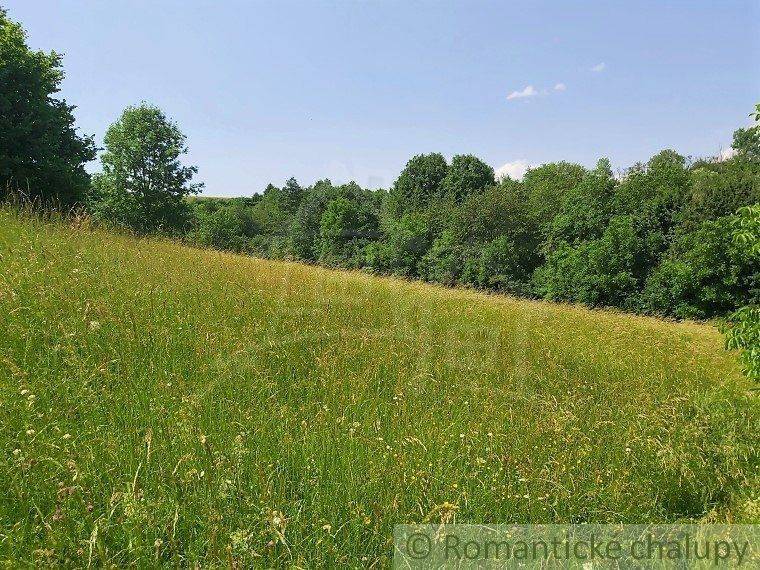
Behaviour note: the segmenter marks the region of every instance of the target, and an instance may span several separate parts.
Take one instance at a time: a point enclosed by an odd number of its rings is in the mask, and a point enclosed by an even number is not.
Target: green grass
[[[388,565],[393,524],[411,522],[758,521],[758,401],[715,328],[511,298],[189,248],[161,240],[144,240],[35,220],[0,209],[0,559],[10,563],[125,564]]]

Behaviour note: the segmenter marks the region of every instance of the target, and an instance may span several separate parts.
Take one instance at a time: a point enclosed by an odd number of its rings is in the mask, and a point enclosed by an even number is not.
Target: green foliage
[[[731,326],[726,329],[726,348],[740,350],[740,361],[745,372],[749,378],[755,381],[760,381],[760,305],[753,305],[740,308],[730,316]]]
[[[733,215],[739,208],[760,202],[760,161],[750,161],[738,155],[728,160],[699,162],[690,172],[690,186],[679,222],[679,231],[692,231],[705,221]]]
[[[734,222],[734,241],[741,247],[746,249],[749,254],[760,258],[760,203],[752,205],[743,207],[738,212]]]
[[[616,306],[633,310],[639,305],[639,294],[647,267],[651,264],[653,253],[640,224],[632,215],[614,216],[600,238],[573,246],[564,242],[550,253],[545,264],[536,271],[534,277],[537,288],[546,299],[576,301],[592,306]]]
[[[328,265],[340,265],[357,268],[362,266],[365,261],[365,248],[378,237],[378,221],[377,212],[373,211],[367,201],[361,201],[361,195],[340,196],[330,201],[320,219],[319,248],[319,260]]]
[[[244,252],[251,251],[251,239],[258,235],[260,231],[252,216],[250,208],[246,205],[245,200],[235,199],[229,201],[213,202],[201,202],[194,207],[194,227],[188,236],[190,241],[199,245],[238,252]]]
[[[754,112],[749,116],[755,119],[755,125],[748,128],[740,128],[734,133],[732,146],[739,156],[746,159],[754,161],[760,160],[760,104],[757,104]]]
[[[760,381],[760,301],[756,295],[753,303],[739,309],[729,317],[729,325],[726,329],[726,348],[740,350],[740,359],[744,370],[748,377],[756,381]],[[754,261],[754,277],[756,281],[760,281],[760,203],[740,209],[734,221],[734,243]],[[760,116],[760,104],[757,111]]]
[[[295,178],[292,177],[287,180],[285,185],[280,192],[280,200],[282,209],[288,214],[291,215],[295,213],[299,207],[305,193],[303,188],[298,183]]]
[[[445,158],[439,153],[415,155],[409,160],[394,184],[390,194],[390,200],[393,205],[393,210],[399,215],[405,211],[415,211],[424,209],[430,204],[431,200],[440,194],[440,186],[446,175],[448,168]]]
[[[30,50],[26,42],[26,35],[20,25],[9,20],[5,11],[0,6],[0,199],[7,190],[18,191],[29,198],[62,205],[72,205],[84,199],[91,180],[83,165],[95,158],[95,148],[92,138],[80,136],[74,126],[73,107],[55,96],[64,77],[59,54]]]
[[[423,257],[430,247],[433,241],[428,218],[424,213],[414,212],[402,216],[390,229],[384,239],[368,252],[368,262],[371,267],[397,275],[414,277],[419,275],[419,265]]]
[[[614,212],[613,201],[616,188],[616,183],[608,159],[601,159],[595,170],[585,173],[577,185],[564,191],[557,214],[548,226],[548,234],[544,249],[551,250],[553,244],[562,242],[577,244],[598,238],[602,235]]]
[[[318,182],[306,192],[295,214],[289,233],[290,248],[292,255],[298,259],[309,261],[316,261],[319,256],[318,247],[322,216],[329,202],[337,196],[337,191],[328,179]]]
[[[433,242],[430,248],[420,260],[419,268],[420,276],[429,281],[440,283],[451,286],[461,282],[460,278],[463,273],[465,252],[463,247],[452,230],[444,230]]]
[[[644,293],[644,307],[648,310],[681,318],[707,318],[728,313],[740,305],[760,300],[760,276],[757,263],[751,256],[748,248],[742,246],[732,238],[734,223],[733,217],[725,217],[712,221],[705,221],[696,231],[679,236],[664,259],[648,279]]]
[[[483,191],[490,186],[495,184],[494,169],[473,155],[455,155],[440,185],[439,192],[440,197],[450,199],[458,203],[463,201],[467,197],[472,194]]]
[[[630,169],[616,190],[614,208],[616,213],[632,215],[639,219],[646,232],[654,239],[658,238],[662,240],[663,247],[679,217],[689,191],[689,171],[684,157],[671,150],[664,150],[653,157],[644,165],[637,165]]]
[[[546,164],[529,170],[524,176],[523,183],[528,201],[529,211],[535,223],[544,234],[548,233],[548,230],[559,211],[566,194],[580,183],[586,173],[586,169],[579,165],[566,162],[559,162]]]
[[[477,258],[475,278],[478,285],[485,288],[528,296],[532,296],[533,291],[529,282],[530,270],[534,264],[534,259],[526,259],[526,253],[523,242],[516,241],[508,235],[500,235],[484,245]]]
[[[510,180],[503,180],[500,184],[469,195],[460,206],[452,211],[447,220],[447,228],[435,241],[424,262],[426,279],[452,284],[456,282],[505,291],[526,291],[531,274],[540,261],[537,251],[538,232],[526,209],[526,200],[520,185]]]
[[[186,139],[177,126],[157,107],[144,103],[126,108],[119,120],[109,127],[105,136],[106,151],[101,157],[103,172],[95,178],[91,206],[95,217],[129,227],[138,232],[150,232],[155,231],[173,233],[186,230],[190,222],[188,206],[185,197],[198,192],[203,184],[192,184],[191,180],[198,170],[193,166],[183,166],[180,161],[181,155],[187,152]]]

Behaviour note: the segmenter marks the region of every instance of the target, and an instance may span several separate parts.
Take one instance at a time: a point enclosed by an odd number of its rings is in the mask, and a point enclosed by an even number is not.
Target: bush
[[[668,254],[648,279],[643,296],[643,305],[646,310],[682,318],[707,318],[733,311],[742,305],[760,300],[760,275],[748,249],[733,240],[734,221],[732,217],[724,217],[717,220],[703,222],[697,231],[681,236],[675,241]]]
[[[729,319],[730,324],[726,331],[726,342],[727,348],[741,350],[740,359],[744,370],[748,377],[756,381],[760,380],[760,305],[755,297],[753,304],[743,307],[732,314]],[[757,264],[760,260],[760,203],[740,209],[733,221],[733,240],[736,245],[754,261],[755,279],[760,271]],[[760,117],[760,105],[758,105],[758,117]]]
[[[538,269],[533,278],[537,289],[546,299],[576,301],[592,306],[614,306],[631,309],[636,308],[640,304],[639,296],[644,276],[653,256],[645,234],[633,216],[618,216],[611,219],[601,238],[573,246],[564,242],[549,254],[545,265]]]
[[[378,221],[376,213],[362,203],[358,196],[350,197],[341,196],[329,202],[321,218],[318,249],[320,261],[327,264],[357,268],[364,264],[365,257],[365,249],[370,242],[377,238],[378,230]]]
[[[369,252],[369,259],[373,268],[390,272],[397,275],[406,276],[419,276],[420,262],[431,245],[432,239],[427,215],[420,213],[410,213],[403,215],[392,227],[381,243]]]
[[[189,236],[189,240],[200,245],[238,252],[247,252],[251,250],[250,241],[259,231],[251,216],[250,211],[242,204],[234,202],[218,207],[206,207],[202,205],[197,207],[194,218],[195,227]]]

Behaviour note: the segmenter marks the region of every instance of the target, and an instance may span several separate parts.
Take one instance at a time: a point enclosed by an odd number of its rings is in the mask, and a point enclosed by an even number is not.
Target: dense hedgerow
[[[0,11],[0,118],[7,123],[0,145],[0,190],[17,188],[45,202],[84,203],[96,219],[140,232],[183,237],[196,244],[272,258],[295,259],[336,267],[361,268],[452,285],[457,284],[536,297],[690,318],[723,316],[760,300],[758,258],[744,254],[742,242],[731,242],[731,227],[738,209],[760,203],[760,125],[736,130],[730,159],[690,160],[668,149],[616,176],[605,158],[592,169],[564,161],[531,168],[521,181],[494,178],[494,169],[473,155],[456,155],[449,161],[438,152],[413,156],[389,190],[366,191],[353,182],[337,186],[325,179],[305,188],[292,178],[281,188],[269,185],[262,194],[248,198],[188,200],[202,185],[191,182],[198,169],[181,162],[187,150],[185,135],[161,110],[146,103],[128,107],[106,133],[101,173],[91,183],[82,166],[95,154],[92,140],[76,135],[70,105],[53,98],[62,78],[60,56],[29,51],[22,28]]]
[[[412,158],[389,192],[364,190],[354,183],[337,186],[326,180],[293,193],[292,189],[269,186],[263,195],[249,199],[206,199],[194,201],[193,229],[188,236],[194,243],[267,257],[317,262],[334,267],[360,268],[451,285],[463,285],[533,297],[620,308],[631,311],[700,319],[726,315],[740,307],[760,301],[760,265],[732,235],[737,209],[760,202],[760,160],[756,148],[736,145],[736,154],[728,160],[700,160],[691,163],[673,151],[663,151],[644,164],[636,165],[617,178],[604,159],[592,170],[568,163],[547,164],[529,171],[522,182],[506,178],[494,184],[487,166],[473,157],[455,157],[450,168],[441,154],[422,155]]]

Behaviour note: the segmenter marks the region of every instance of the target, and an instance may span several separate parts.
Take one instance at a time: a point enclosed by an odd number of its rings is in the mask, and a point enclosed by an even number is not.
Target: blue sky
[[[667,147],[692,156],[714,155],[730,145],[732,130],[749,122],[748,115],[760,98],[760,5],[759,1],[619,2],[323,2],[0,0],[12,18],[24,24],[32,47],[65,53],[64,97],[77,107],[78,126],[98,141],[125,106],[145,100],[162,107],[188,135],[189,160],[197,165],[208,195],[249,195],[293,176],[306,185],[322,177],[341,183],[352,179],[368,187],[389,186],[410,156],[424,152],[473,153],[497,168],[519,172],[521,165],[565,159],[592,166],[600,156],[608,156],[616,168],[627,167]]]

